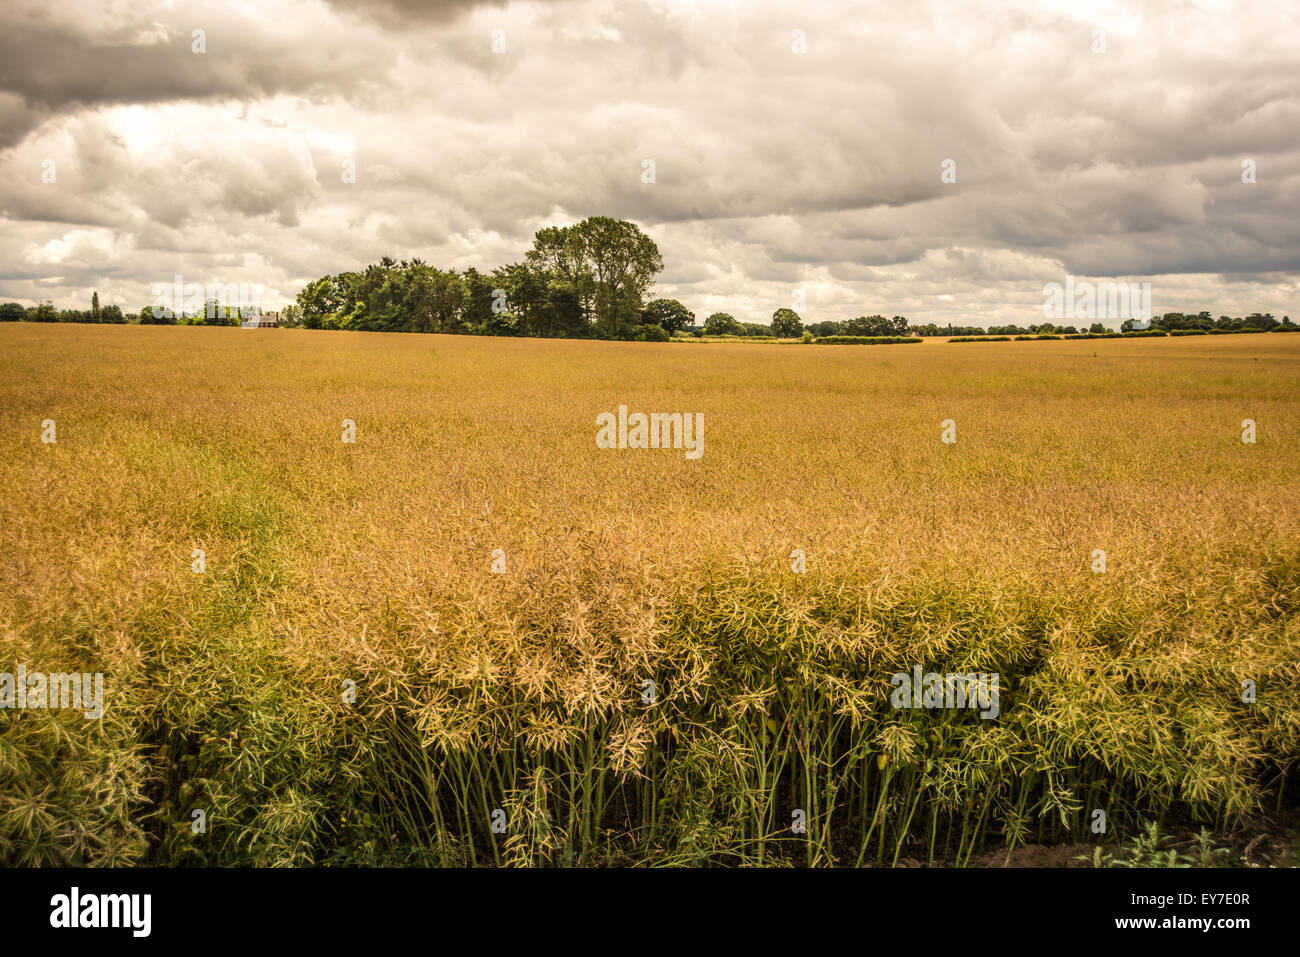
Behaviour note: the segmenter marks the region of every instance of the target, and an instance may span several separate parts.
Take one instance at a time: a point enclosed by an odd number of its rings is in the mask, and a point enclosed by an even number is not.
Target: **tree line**
[[[1264,331],[1294,326],[1288,315],[1279,321],[1270,313],[1253,313],[1244,317],[1219,316],[1216,321],[1207,310],[1197,314],[1173,312],[1151,317],[1150,329],[1169,331],[1188,329],[1231,331],[1253,330]],[[1113,331],[1097,321],[1088,326],[1060,325],[1049,321],[1026,326],[1010,325],[985,327],[952,325],[938,326],[932,323],[911,328],[912,334],[924,336],[959,336],[963,337],[987,335],[1007,336],[1022,335],[1049,335],[1102,334]],[[1135,320],[1127,319],[1122,322],[1119,331],[1126,332],[1133,330]],[[808,328],[814,328],[823,324],[814,324]]]
[[[119,306],[111,304],[100,307],[97,291],[92,296],[91,308],[86,310],[68,309],[57,309],[50,300],[44,300],[30,307],[16,302],[0,303],[0,323],[13,321],[131,324],[164,324],[239,326],[243,318],[238,307],[224,305],[214,300],[207,300],[203,307],[191,313],[182,312],[173,316],[155,315],[151,305],[146,305],[137,313],[123,313]]]
[[[645,299],[664,263],[656,244],[632,222],[597,216],[566,226],[539,229],[523,260],[485,272],[475,269],[441,269],[416,258],[398,261],[386,256],[363,270],[327,275],[308,283],[280,316],[279,325],[312,329],[664,341],[678,335],[815,339],[830,336],[876,337],[1065,334],[1107,331],[1100,322],[1087,329],[1047,322],[1025,326],[910,325],[906,317],[876,315],[806,324],[793,308],[776,309],[768,323],[743,322],[728,313],[714,312],[697,325],[695,314],[677,299]],[[238,308],[210,300],[194,313],[174,315],[146,306],[128,317],[115,304],[101,307],[97,291],[88,310],[56,310],[48,299],[28,308],[14,302],[0,304],[0,321],[239,325],[242,317]],[[1209,311],[1196,314],[1170,313],[1152,319],[1152,329],[1266,329],[1292,325],[1286,316],[1280,323],[1269,314],[1212,319]]]
[[[312,281],[298,294],[295,318],[304,328],[366,331],[621,339],[664,339],[693,322],[694,315],[673,300],[646,301],[646,294],[664,265],[656,244],[633,223],[606,217],[591,217],[571,226],[539,229],[524,260],[489,271],[441,269],[418,259],[396,261],[388,256],[358,272],[346,272]]]
[[[22,321],[41,322],[68,322],[124,324],[134,318],[123,313],[120,307],[114,304],[101,306],[97,291],[92,294],[90,308],[86,310],[64,309],[56,309],[51,300],[44,300],[33,306],[26,307],[16,302],[0,303],[0,322]]]

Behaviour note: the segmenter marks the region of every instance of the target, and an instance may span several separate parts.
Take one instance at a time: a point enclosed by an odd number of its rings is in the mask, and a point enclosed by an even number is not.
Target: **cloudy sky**
[[[1287,2],[843,2],[731,0],[561,0],[491,3],[462,0],[259,0],[250,3],[0,0],[0,299],[86,308],[92,291],[134,313],[177,273],[196,283],[261,283],[267,309],[289,302],[306,281],[392,255],[449,267],[492,267],[521,259],[536,229],[599,214],[634,220],[659,243],[666,266],[654,293],[680,299],[701,317],[718,310],[761,322],[803,289],[807,322],[875,313],[962,324],[1041,321],[1044,283],[1078,277],[1151,282],[1154,309],[1300,315],[1300,5]],[[945,160],[955,163],[955,182],[942,182]],[[1248,159],[1257,181],[1242,182]]]

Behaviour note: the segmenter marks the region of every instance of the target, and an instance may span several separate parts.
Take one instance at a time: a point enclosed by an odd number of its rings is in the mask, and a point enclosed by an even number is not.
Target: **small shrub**
[[[1094,847],[1092,854],[1081,854],[1076,856],[1076,860],[1089,863],[1095,868],[1203,868],[1219,866],[1224,856],[1230,853],[1230,848],[1215,847],[1212,835],[1204,828],[1194,837],[1195,853],[1183,853],[1172,847],[1166,847],[1167,836],[1161,834],[1157,822],[1149,822],[1144,825],[1143,833],[1133,837],[1126,850],[1128,856],[1118,856],[1105,850],[1100,846]]]

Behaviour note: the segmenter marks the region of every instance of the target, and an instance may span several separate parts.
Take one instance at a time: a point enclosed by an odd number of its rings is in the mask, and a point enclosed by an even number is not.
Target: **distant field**
[[[1296,800],[1284,777],[1300,753],[1300,481],[1300,336],[1259,335],[880,348],[655,344],[211,328],[14,325],[0,325],[0,669],[103,672],[107,688],[102,723],[64,711],[0,711],[0,861],[32,863],[749,863],[776,859],[820,864],[965,861],[980,850],[1041,842],[1112,841],[1159,817],[1227,831]],[[912,670],[998,673],[1001,714],[891,708],[890,676]],[[704,414],[704,451],[597,448],[596,417],[619,409]],[[1106,835],[1089,832],[1094,809],[1107,811]],[[192,810],[203,809],[210,829],[193,834]],[[55,420],[57,443],[41,442],[44,420]],[[1244,419],[1256,423],[1257,442],[1242,443]],[[355,444],[341,442],[344,419],[355,422]]]

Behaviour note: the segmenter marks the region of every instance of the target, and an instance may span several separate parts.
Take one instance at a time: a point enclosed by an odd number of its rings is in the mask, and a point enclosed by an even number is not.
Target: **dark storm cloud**
[[[86,23],[42,22],[38,13],[23,21],[6,22],[0,38],[0,148],[13,146],[43,121],[84,108],[118,105],[265,97],[285,93],[319,97],[363,89],[367,83],[382,80],[386,63],[344,31],[314,35],[309,45],[300,34],[259,33],[260,23],[243,12],[182,5],[161,11],[167,19],[140,20],[129,17],[99,31]],[[202,52],[196,52],[194,30],[203,30]]]
[[[0,89],[20,95],[29,105],[49,111],[73,105],[144,102],[225,95],[262,94],[273,91],[269,76],[254,76],[219,56],[210,57],[193,54],[188,35],[145,44],[100,43],[53,28],[17,25],[0,34]]]
[[[16,145],[29,133],[42,123],[45,118],[42,111],[29,107],[21,96],[6,92],[0,92],[0,151]]]

